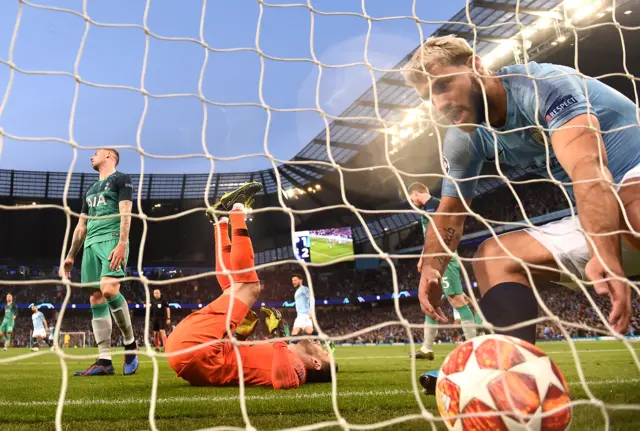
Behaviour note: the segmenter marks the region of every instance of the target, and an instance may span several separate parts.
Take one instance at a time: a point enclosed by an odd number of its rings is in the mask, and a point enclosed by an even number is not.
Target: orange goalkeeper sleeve
[[[274,389],[294,389],[305,382],[306,376],[306,371],[302,362],[297,355],[289,350],[286,342],[278,342],[273,345],[274,353],[272,363],[271,379]]]

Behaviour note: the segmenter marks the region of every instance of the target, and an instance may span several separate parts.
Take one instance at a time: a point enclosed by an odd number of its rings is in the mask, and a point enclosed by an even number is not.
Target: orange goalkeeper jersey
[[[301,360],[294,352],[290,351],[286,342],[279,341],[275,343],[237,346],[241,357],[244,382],[249,385],[271,385],[276,389],[293,389],[304,383],[306,378],[306,370]],[[239,383],[237,354],[232,344],[227,342],[207,346],[197,350],[168,358],[169,363],[178,376],[197,386],[215,385],[213,386],[235,385]],[[179,324],[167,340],[166,352],[170,353],[200,345],[209,341],[223,339],[226,331],[226,316],[229,306],[229,296],[224,295],[203,309],[190,315]],[[236,300],[232,311],[231,324],[233,329],[242,321],[248,310],[247,306]]]

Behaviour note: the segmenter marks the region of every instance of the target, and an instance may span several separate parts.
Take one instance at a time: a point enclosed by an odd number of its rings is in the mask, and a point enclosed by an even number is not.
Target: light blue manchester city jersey
[[[39,312],[32,314],[32,319],[34,331],[40,330],[44,331],[45,330],[44,323],[45,318],[42,312]]]
[[[572,181],[556,158],[551,144],[550,135],[557,129],[579,115],[590,113],[598,118],[608,159],[608,167],[616,183],[621,181],[625,173],[640,163],[640,132],[634,103],[616,90],[597,80],[588,78],[584,80],[578,75],[576,70],[568,67],[530,62],[529,67],[529,77],[525,65],[514,65],[503,68],[495,75],[500,76],[507,93],[507,121],[495,135],[479,126],[472,134],[467,134],[456,128],[449,129],[445,135],[443,150],[450,176],[459,180],[478,176],[484,162],[495,163],[496,154],[500,162],[522,168],[529,172],[556,179],[566,183]],[[477,180],[457,181],[464,198],[474,197]],[[447,180],[443,181],[442,196],[459,197],[455,185]],[[534,82],[539,96],[539,106],[536,105]],[[573,196],[573,188],[567,185],[567,191]],[[536,119],[542,128],[538,128]],[[549,159],[547,164],[547,147]]]
[[[295,296],[295,303],[296,311],[298,315],[310,315],[310,289],[306,286],[302,285],[296,289]]]

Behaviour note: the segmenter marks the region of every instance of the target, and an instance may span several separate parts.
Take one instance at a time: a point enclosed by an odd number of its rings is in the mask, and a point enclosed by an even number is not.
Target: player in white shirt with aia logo
[[[295,320],[291,334],[293,336],[299,335],[301,332],[304,335],[311,335],[313,332],[313,324],[310,317],[311,303],[310,289],[307,286],[303,285],[303,280],[302,276],[298,274],[294,274],[292,277],[292,286],[296,289],[295,296],[295,304],[297,316]]]
[[[33,313],[32,316],[33,329],[32,338],[32,349],[30,350],[37,352],[39,349],[39,341],[44,341],[45,343],[48,336],[48,326],[45,318],[43,313],[39,311],[37,305],[33,304],[31,307]]]

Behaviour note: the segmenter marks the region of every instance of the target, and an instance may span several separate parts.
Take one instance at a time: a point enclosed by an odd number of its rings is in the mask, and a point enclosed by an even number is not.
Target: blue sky
[[[84,146],[136,145],[136,135],[145,102],[141,93],[126,90],[96,88],[81,84],[75,116],[70,113],[76,84],[72,77],[16,74],[0,125],[9,134],[24,137],[55,137],[68,140],[71,117],[75,142]],[[85,28],[84,19],[70,14],[24,6],[12,60],[20,69],[72,72]],[[93,83],[140,87],[145,44],[144,31],[132,28],[110,28],[90,25],[79,67],[80,77]],[[197,98],[150,99],[139,142],[148,153],[165,156],[202,153],[203,106]],[[215,157],[234,157],[249,154],[263,153],[267,113],[260,107],[207,107],[206,149]],[[145,88],[152,94],[196,93],[205,48],[191,42],[162,41],[150,38]],[[202,90],[208,101],[259,104],[260,58],[255,52],[210,53]],[[253,0],[209,0],[204,24],[204,39],[214,48],[255,47],[260,4]],[[259,34],[261,50],[272,56],[287,58],[311,58],[310,41],[311,18],[308,9],[301,7],[265,7]],[[281,62],[265,59],[263,89],[265,103],[276,108],[315,108],[318,68],[310,62]],[[342,64],[363,61],[368,22],[360,17],[315,15],[314,53],[324,64]],[[50,141],[34,143],[5,139],[0,158],[0,169],[67,171],[73,156],[71,145]],[[375,67],[390,68],[421,41],[415,21],[401,19],[373,23],[369,47],[369,60]],[[267,141],[269,150],[277,158],[290,159],[323,129],[323,121],[317,113],[274,113]],[[202,2],[194,0],[151,0],[147,26],[159,36],[199,38]],[[319,94],[321,108],[331,115],[339,115],[354,99],[371,86],[371,78],[365,66],[324,69]],[[87,0],[87,14],[98,23],[143,24],[144,0]],[[209,162],[200,157],[181,160],[145,158],[145,172],[177,173],[209,171]],[[447,1],[417,0],[417,16],[428,21],[447,21],[464,5],[464,0]],[[0,0],[0,58],[7,60],[19,2]],[[367,13],[374,17],[411,15],[413,0],[366,0]],[[270,167],[268,159],[259,156],[216,162],[216,172],[250,171]],[[324,12],[362,12],[360,0],[313,0],[313,7]],[[131,173],[140,172],[140,157],[136,151],[122,150],[120,170]],[[37,0],[38,4],[82,11],[81,0]],[[75,171],[91,171],[88,159],[94,150],[79,150]],[[4,96],[9,78],[9,67],[0,64],[0,98]],[[438,25],[422,25],[426,36],[432,33]],[[294,3],[290,1],[272,0],[272,4]]]

